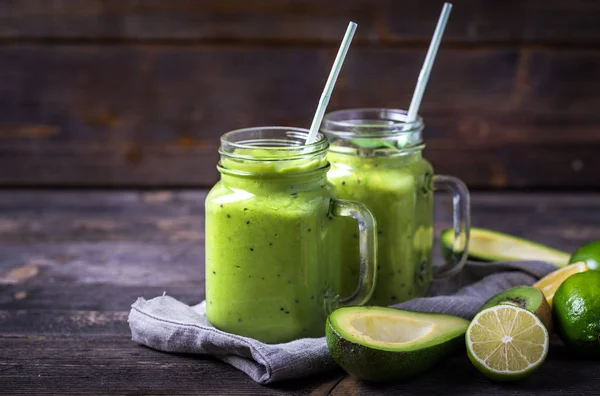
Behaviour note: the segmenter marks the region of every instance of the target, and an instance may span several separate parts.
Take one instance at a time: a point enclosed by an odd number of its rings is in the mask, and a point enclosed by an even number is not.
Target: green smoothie
[[[378,225],[378,253],[377,284],[369,304],[378,305],[390,305],[426,295],[432,279],[441,279],[453,276],[461,270],[466,260],[470,219],[469,193],[465,185],[457,178],[445,175],[434,175],[432,165],[422,157],[424,124],[421,116],[407,122],[408,114],[405,110],[382,108],[364,108],[334,111],[325,115],[321,129],[330,142],[329,160],[332,165],[327,177],[335,186],[334,194],[339,198],[357,201],[366,205],[373,213]],[[457,234],[456,251],[449,255],[446,265],[432,267],[433,221],[433,189],[447,191],[452,195],[454,228]],[[358,256],[355,246],[356,225],[339,218],[342,225],[343,242],[345,249],[343,260],[344,265],[343,292],[350,290],[358,275],[355,270]]]
[[[432,181],[433,169],[429,162],[422,158],[420,150],[405,155],[373,156],[333,152],[333,148],[327,156],[332,166],[327,178],[335,185],[334,193],[337,198],[358,201],[365,204],[373,213],[377,221],[378,235],[378,262],[377,283],[374,294],[368,304],[375,305],[389,305],[425,295],[432,278],[431,259],[433,236],[433,185]],[[356,247],[357,225],[347,219],[335,219],[342,224],[342,243],[345,248],[341,258],[345,267],[341,293],[350,293],[358,278],[358,267],[359,253]]]
[[[228,332],[250,337],[269,343],[278,343],[304,337],[318,337],[323,335],[326,316],[325,301],[341,292],[341,279],[339,234],[334,231],[333,218],[330,214],[331,188],[326,179],[327,164],[324,151],[320,154],[292,160],[278,160],[262,149],[244,150],[243,158],[222,157],[220,165],[221,179],[206,197],[206,290],[207,318],[216,327]]]

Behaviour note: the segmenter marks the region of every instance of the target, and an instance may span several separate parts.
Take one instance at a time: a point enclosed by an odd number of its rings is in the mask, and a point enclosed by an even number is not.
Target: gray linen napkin
[[[133,341],[161,351],[179,353],[204,354],[212,355],[244,372],[259,384],[266,384],[287,379],[303,377],[337,367],[329,355],[324,337],[302,339],[280,344],[265,344],[256,340],[224,332],[213,327],[205,318],[205,302],[191,307],[171,297],[164,295],[150,300],[139,298],[132,306],[128,321],[131,329]],[[462,272],[452,279],[433,283],[428,297],[414,299],[393,306],[399,308],[416,311],[446,313],[471,319],[487,299],[504,290],[516,286],[533,284],[537,279],[556,269],[552,264],[535,261],[520,262],[502,262],[490,263],[468,262]]]

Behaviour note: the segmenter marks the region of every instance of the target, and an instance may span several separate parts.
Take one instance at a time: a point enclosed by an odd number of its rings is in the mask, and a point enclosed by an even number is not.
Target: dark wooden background
[[[218,138],[225,131],[241,127],[274,124],[308,126],[348,20],[359,22],[359,28],[330,104],[330,110],[352,107],[377,106],[406,108],[443,1],[347,0],[343,1],[151,0],[1,0],[0,5],[0,186],[206,187],[215,182]],[[454,0],[454,8],[421,111],[426,121],[427,155],[439,172],[459,175],[473,188],[600,189],[600,2],[579,0]]]

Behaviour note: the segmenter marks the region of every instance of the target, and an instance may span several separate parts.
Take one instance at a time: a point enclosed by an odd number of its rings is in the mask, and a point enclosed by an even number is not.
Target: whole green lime
[[[582,246],[575,251],[571,257],[569,263],[585,262],[587,266],[590,270],[600,270],[600,241],[593,241]]]
[[[600,358],[600,271],[588,271],[575,274],[566,279],[557,290],[553,300],[553,315],[557,332],[568,348],[579,354],[584,356]]]

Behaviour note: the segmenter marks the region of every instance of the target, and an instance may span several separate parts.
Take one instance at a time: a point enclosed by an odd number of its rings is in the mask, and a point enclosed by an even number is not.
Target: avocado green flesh
[[[479,228],[470,228],[469,248],[468,255],[470,259],[481,261],[500,261],[523,260],[536,260],[549,262],[559,267],[565,267],[569,262],[569,254],[529,240],[506,234],[490,230]],[[452,249],[454,237],[452,229],[448,229],[442,232],[441,239],[442,252],[445,258],[449,258],[452,253]]]
[[[464,335],[469,324],[467,320],[449,315],[414,312],[382,307],[351,307],[338,309],[329,316],[326,326],[326,337],[328,346],[333,358],[346,372],[362,380],[383,382],[404,379],[418,374],[430,368],[464,344]]]

